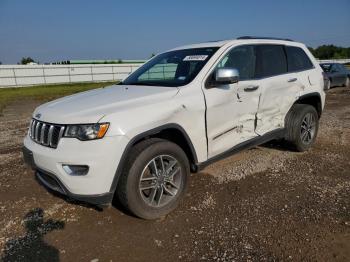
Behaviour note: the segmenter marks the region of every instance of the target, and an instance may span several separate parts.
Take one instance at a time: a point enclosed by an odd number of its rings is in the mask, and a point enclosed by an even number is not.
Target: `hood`
[[[50,123],[65,124],[96,123],[103,117],[111,113],[114,113],[120,110],[126,110],[131,107],[137,107],[151,103],[160,100],[169,99],[177,94],[179,88],[173,87],[145,86],[123,85],[114,85],[112,86],[88,91],[65,97],[49,102],[38,107],[33,113],[33,117],[39,120]]]

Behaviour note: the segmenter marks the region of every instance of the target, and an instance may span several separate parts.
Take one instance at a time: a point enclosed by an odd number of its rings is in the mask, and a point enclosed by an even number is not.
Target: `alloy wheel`
[[[182,181],[182,172],[181,167],[178,161],[173,157],[169,155],[160,155],[153,158],[145,167],[140,177],[139,184],[139,191],[144,202],[149,206],[158,208],[164,206],[170,202],[171,200],[175,198],[180,188]]]
[[[301,141],[305,144],[310,144],[312,141],[314,137],[316,129],[316,120],[314,114],[308,113],[304,116],[303,122],[302,120],[300,135]]]

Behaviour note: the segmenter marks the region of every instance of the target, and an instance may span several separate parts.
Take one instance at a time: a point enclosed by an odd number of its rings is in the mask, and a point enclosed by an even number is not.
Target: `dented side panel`
[[[142,133],[167,124],[175,124],[181,126],[189,138],[196,152],[197,158],[199,162],[207,161],[207,143],[205,129],[205,103],[203,95],[199,86],[192,86],[192,88],[185,88],[180,90],[171,98],[164,99],[160,96],[154,99],[144,100],[141,102],[130,104],[114,113],[104,117],[101,121],[118,123],[110,127],[110,132],[114,134],[123,135],[127,136],[130,140]]]
[[[242,81],[236,84],[224,85],[219,87],[203,90],[205,94],[207,108],[206,112],[207,124],[208,148],[208,158],[212,157],[225,151],[240,143],[253,138],[257,136],[255,132],[255,119],[258,107],[260,93],[259,89],[249,92],[245,91],[245,89],[257,85],[256,81]]]
[[[293,73],[291,74],[286,74],[267,78],[260,80],[260,86],[262,90],[257,113],[256,132],[258,135],[262,135],[273,130],[284,127],[284,122],[285,116],[295,101],[297,100],[301,93],[305,88],[305,80],[308,81],[307,79],[301,79],[297,74]]]

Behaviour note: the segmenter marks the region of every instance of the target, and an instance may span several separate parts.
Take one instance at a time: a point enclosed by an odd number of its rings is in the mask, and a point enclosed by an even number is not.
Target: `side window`
[[[244,80],[253,79],[255,76],[256,56],[255,47],[251,45],[244,45],[246,46],[242,46],[236,47],[229,51],[225,56],[219,63],[216,68],[222,68],[227,67],[234,68],[238,70],[240,75],[240,80]]]
[[[337,64],[332,64],[331,71],[331,73],[335,73],[340,71],[339,70],[337,66]]]
[[[256,74],[258,78],[272,76],[287,73],[287,62],[286,57],[283,46],[279,45],[257,45],[258,62],[257,66],[257,70]]]
[[[286,50],[288,63],[288,71],[291,72],[306,70],[313,68],[313,65],[309,58],[306,54],[301,48],[297,47],[290,46],[286,46]]]
[[[341,64],[337,64],[338,68],[339,73],[340,72],[344,72],[345,70],[344,66]]]

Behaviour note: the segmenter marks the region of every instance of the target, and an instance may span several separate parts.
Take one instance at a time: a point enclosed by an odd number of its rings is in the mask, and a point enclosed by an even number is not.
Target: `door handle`
[[[287,81],[289,82],[293,82],[297,81],[297,78],[292,78]]]
[[[257,85],[254,86],[246,87],[244,89],[245,92],[251,92],[256,90],[260,87]]]

